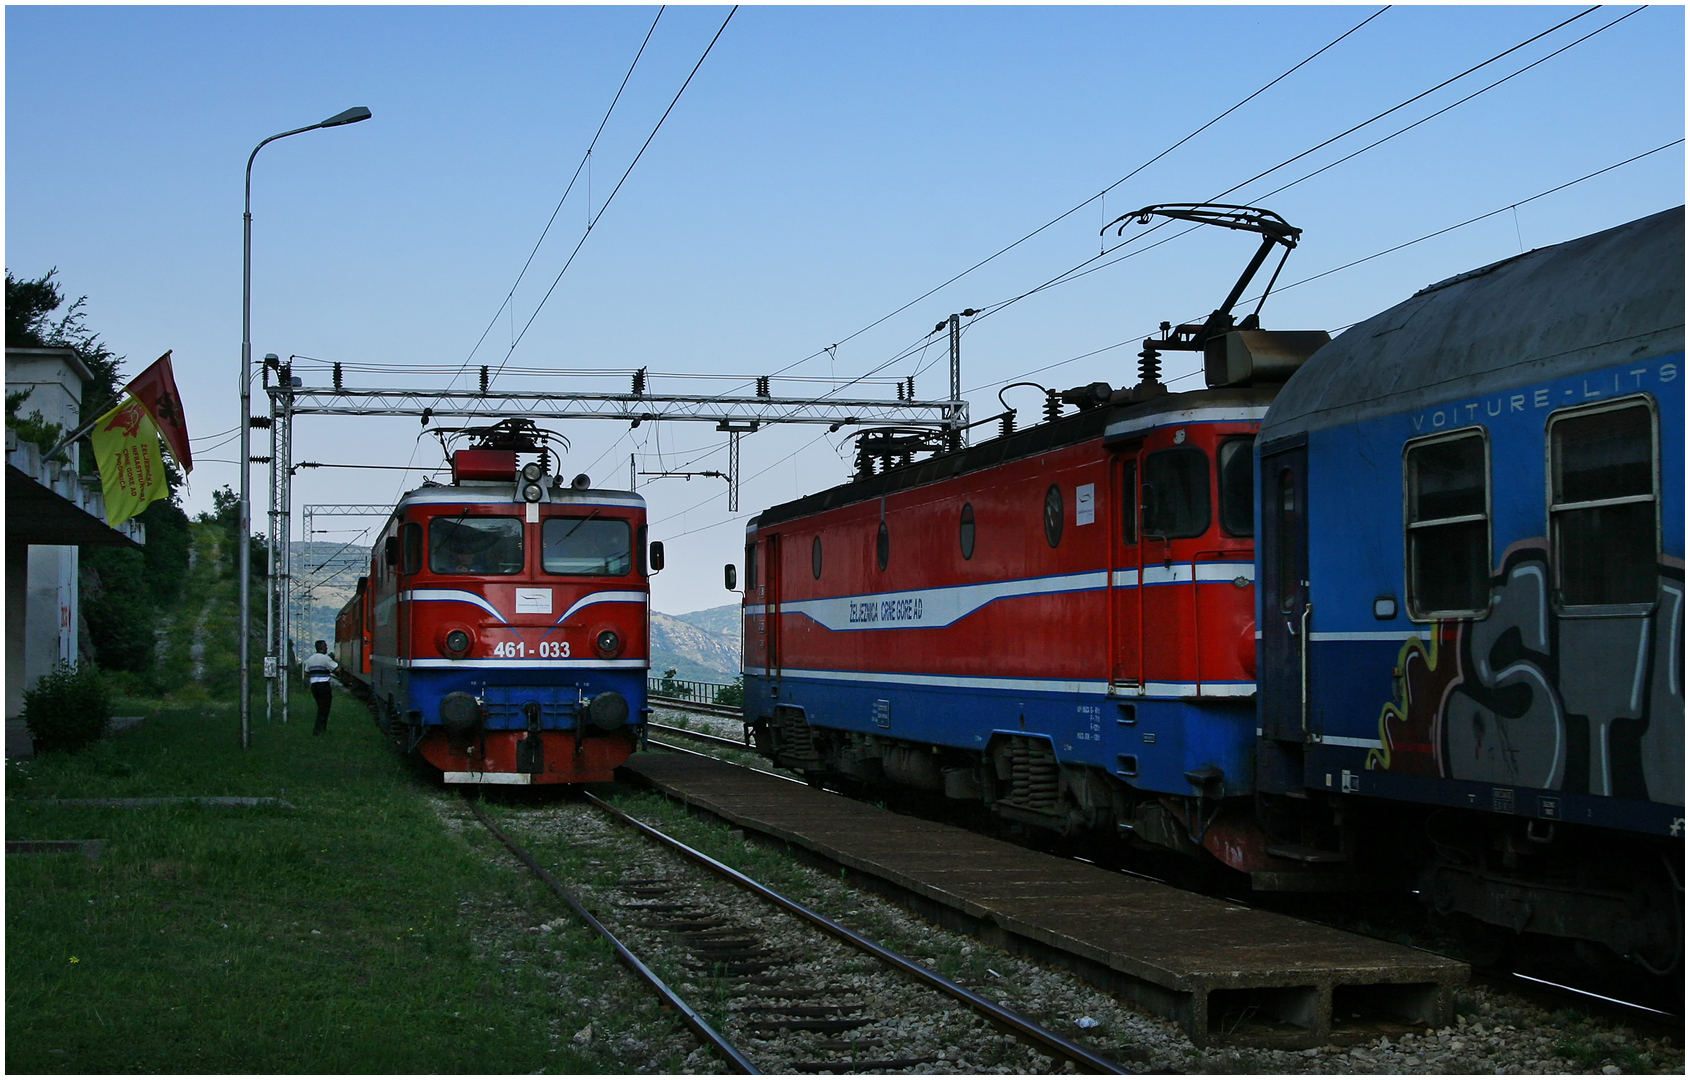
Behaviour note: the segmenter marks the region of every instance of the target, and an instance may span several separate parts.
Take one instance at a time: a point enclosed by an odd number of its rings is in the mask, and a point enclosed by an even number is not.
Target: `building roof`
[[[54,545],[112,545],[138,547],[145,544],[145,528],[133,519],[114,529],[106,523],[103,496],[96,486],[67,466],[42,461],[40,447],[18,439],[15,430],[6,430],[6,534],[8,541],[20,540],[29,544]]]

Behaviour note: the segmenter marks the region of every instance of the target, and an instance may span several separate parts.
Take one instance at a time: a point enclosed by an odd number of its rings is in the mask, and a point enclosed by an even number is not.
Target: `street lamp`
[[[250,331],[251,204],[251,178],[253,161],[264,146],[279,139],[309,131],[356,123],[371,118],[370,109],[361,106],[349,109],[319,123],[277,134],[265,139],[254,149],[247,162],[243,222],[243,337],[241,355],[240,400],[240,490],[238,511],[240,538],[238,557],[239,635],[239,708],[242,748],[250,747],[250,658],[249,654],[250,594],[250,419],[251,346]]]

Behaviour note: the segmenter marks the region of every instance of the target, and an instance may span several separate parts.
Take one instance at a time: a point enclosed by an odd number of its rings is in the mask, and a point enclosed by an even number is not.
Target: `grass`
[[[570,1036],[590,1021],[609,1031],[669,1024],[602,946],[572,924],[548,936],[549,949],[534,949],[527,927],[558,915],[561,907],[514,866],[490,867],[477,842],[449,830],[436,807],[452,798],[413,776],[354,701],[340,696],[327,738],[311,736],[311,701],[301,693],[293,700],[290,724],[266,724],[258,698],[251,750],[240,750],[234,705],[207,701],[122,701],[119,713],[147,715],[144,726],[75,755],[55,754],[7,767],[7,837],[42,840],[107,838],[104,856],[92,863],[77,855],[7,856],[6,1069],[24,1073],[253,1072],[624,1072],[647,1063],[637,1047],[597,1038],[577,1045]],[[53,806],[39,800],[163,795],[275,796],[292,806],[218,809],[187,805],[134,809]]]

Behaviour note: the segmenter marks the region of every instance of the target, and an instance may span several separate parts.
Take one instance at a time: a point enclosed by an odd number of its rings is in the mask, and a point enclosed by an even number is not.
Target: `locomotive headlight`
[[[544,475],[544,471],[538,463],[532,462],[523,466],[521,470],[521,475],[524,480],[530,483],[538,482]]]
[[[461,626],[452,626],[448,625],[437,639],[438,644],[443,652],[452,659],[461,659],[468,655],[473,647],[475,639],[471,631]]]
[[[544,492],[542,486],[536,482],[531,482],[523,485],[522,492],[522,496],[525,502],[538,502],[542,500]]]
[[[596,646],[601,656],[608,659],[614,657],[621,651],[622,643],[619,635],[612,629],[604,629],[596,636]]]

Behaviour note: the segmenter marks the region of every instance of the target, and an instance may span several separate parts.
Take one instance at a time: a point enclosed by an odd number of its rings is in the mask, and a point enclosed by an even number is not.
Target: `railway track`
[[[1645,1035],[1682,1037],[1684,1019],[1677,1010],[1669,1011],[1616,998],[1610,989],[1598,990],[1546,980],[1504,968],[1479,965],[1474,968],[1475,977],[1493,988],[1513,995],[1550,1011],[1569,1009],[1588,1015],[1602,1017],[1624,1024]],[[1097,860],[1070,853],[1069,858],[1154,882],[1162,879],[1120,866],[1115,860]],[[672,727],[673,734],[689,736],[706,743],[718,742],[742,751],[746,748],[739,742]],[[1319,914],[1303,911],[1298,916],[1353,933],[1357,929],[1347,921],[1324,918]],[[711,757],[737,768],[750,767],[713,754],[670,744],[653,743],[668,750]],[[1403,933],[1413,934],[1413,927],[1399,926],[1383,935],[1392,939]],[[917,809],[915,815],[943,822],[950,819],[930,815]],[[800,783],[792,778],[752,768],[757,772]],[[1234,898],[1233,903],[1249,904],[1249,900]]]
[[[653,706],[705,715],[738,720],[742,718],[741,707],[699,702],[690,699],[653,694],[647,694],[647,701]]]
[[[755,752],[755,748],[747,745],[742,741],[712,734],[648,721],[645,726],[649,730],[655,730],[671,736],[682,736],[710,744],[739,750]]]
[[[584,899],[560,882],[473,802],[468,803],[480,822],[594,930],[611,942],[618,958],[644,980],[730,1068],[741,1072],[836,1073],[923,1069],[953,1071],[1056,1071],[1069,1063],[1080,1072],[1120,1073],[1118,1065],[822,915],[589,794],[586,804],[617,827],[631,830],[651,844],[625,862],[618,881]],[[686,1000],[679,986],[697,1000],[709,1001],[711,1017]],[[761,901],[748,911],[745,892]],[[577,804],[546,813],[576,812]],[[667,982],[658,969],[676,973]],[[1006,1050],[1005,1033],[1016,1045]]]

